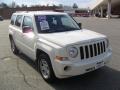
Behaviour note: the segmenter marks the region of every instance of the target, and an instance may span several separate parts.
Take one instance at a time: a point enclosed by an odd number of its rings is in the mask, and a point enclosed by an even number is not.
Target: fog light
[[[66,71],[70,70],[71,67],[69,66],[65,66],[64,69],[64,71]]]

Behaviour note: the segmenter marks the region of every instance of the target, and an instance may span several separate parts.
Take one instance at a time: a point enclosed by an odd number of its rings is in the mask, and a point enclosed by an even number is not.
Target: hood
[[[46,39],[46,40],[56,44],[62,46],[70,45],[77,44],[84,42],[88,40],[96,40],[100,39],[105,38],[105,36],[99,33],[96,33],[96,32],[84,29],[85,30],[80,30],[65,32],[53,33],[43,34],[39,34],[40,38]]]

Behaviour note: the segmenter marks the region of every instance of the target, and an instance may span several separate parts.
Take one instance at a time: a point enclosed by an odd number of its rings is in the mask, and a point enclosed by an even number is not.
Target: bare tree
[[[20,8],[20,6],[18,5],[16,5],[16,8]]]
[[[75,9],[79,8],[78,7],[78,6],[75,2],[73,5],[74,10]]]
[[[62,8],[63,8],[63,4],[59,4],[59,7]]]
[[[5,3],[1,3],[0,6],[2,8],[9,8],[9,6]]]
[[[24,4],[23,3],[21,7],[26,7],[28,6]]]

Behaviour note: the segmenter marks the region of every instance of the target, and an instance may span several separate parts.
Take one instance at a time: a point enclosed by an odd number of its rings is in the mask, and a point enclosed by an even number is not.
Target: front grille
[[[80,47],[80,56],[81,60],[90,58],[96,56],[103,54],[106,50],[105,43],[105,41],[100,41],[102,42],[92,43],[94,44],[85,45]]]

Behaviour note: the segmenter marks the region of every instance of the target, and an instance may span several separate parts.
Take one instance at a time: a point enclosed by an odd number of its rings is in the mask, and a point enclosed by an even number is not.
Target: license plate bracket
[[[104,61],[100,61],[102,62],[97,62],[95,67],[96,69],[101,67],[104,66]]]

